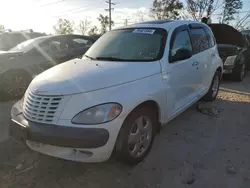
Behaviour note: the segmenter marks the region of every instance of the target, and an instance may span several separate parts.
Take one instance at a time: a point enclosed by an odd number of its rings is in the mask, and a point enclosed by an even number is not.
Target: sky
[[[0,0],[0,24],[4,25],[6,29],[19,30],[32,29],[35,31],[50,33],[53,33],[53,25],[55,25],[58,19],[63,18],[71,20],[77,25],[80,20],[89,19],[92,23],[92,25],[98,25],[97,17],[101,14],[108,15],[108,11],[104,11],[109,7],[105,0]],[[142,14],[144,20],[149,20],[148,13],[149,8],[152,4],[153,0],[112,0],[116,5],[113,6],[114,10],[112,12],[112,18],[115,22],[115,26],[118,27],[124,25],[126,19],[128,19],[128,23],[134,23],[140,21]],[[250,0],[244,0],[244,6],[242,11],[250,10]],[[217,19],[216,17],[212,18],[216,21]],[[241,14],[242,17],[245,14]]]

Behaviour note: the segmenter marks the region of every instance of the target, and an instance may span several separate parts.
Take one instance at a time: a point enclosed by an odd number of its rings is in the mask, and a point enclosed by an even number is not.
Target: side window
[[[208,37],[204,29],[202,28],[198,28],[200,29],[191,29],[191,35],[192,39],[193,49],[194,54],[196,54],[204,51],[210,48],[209,45]]]
[[[59,53],[65,51],[67,51],[69,49],[69,45],[65,42],[60,40],[55,39],[51,39],[47,41],[40,46],[41,50],[42,50],[45,52],[54,54],[52,53]]]
[[[214,36],[212,32],[209,28],[206,27],[205,29],[208,37],[210,47],[216,46],[214,45],[216,44],[215,41]]]
[[[72,39],[73,41],[73,46],[76,47],[89,47],[94,43],[92,41],[87,39],[81,38],[76,38]]]
[[[176,34],[173,42],[172,45],[170,52],[170,56],[174,57],[175,56],[177,51],[180,49],[187,49],[191,51],[192,53],[192,48],[191,41],[188,31],[189,30],[185,30],[181,31]]]

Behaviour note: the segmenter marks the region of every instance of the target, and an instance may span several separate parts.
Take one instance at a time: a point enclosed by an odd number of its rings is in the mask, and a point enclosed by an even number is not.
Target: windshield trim
[[[114,60],[106,60],[103,58],[99,59],[91,56],[92,59],[96,61],[106,61],[129,62],[151,62],[158,61],[162,59],[165,51],[166,44],[168,33],[166,29],[157,27],[128,27],[130,28],[125,28],[115,29],[108,32],[108,33],[113,32],[124,30],[142,29],[154,29],[161,32],[163,37],[162,36],[160,49],[159,52],[156,58],[152,59],[124,59],[118,60],[120,59]],[[88,56],[89,56],[87,51],[86,54]]]

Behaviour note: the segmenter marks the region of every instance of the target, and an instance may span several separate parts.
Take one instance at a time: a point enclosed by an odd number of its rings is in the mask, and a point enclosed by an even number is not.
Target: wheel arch
[[[156,113],[155,114],[157,117],[158,122],[157,124],[157,128],[156,126],[157,131],[160,131],[161,125],[161,109],[159,104],[154,100],[147,100],[145,101],[144,101],[139,104],[133,108],[127,116],[125,120],[133,113],[138,109],[141,108],[149,108],[154,110],[152,111]]]

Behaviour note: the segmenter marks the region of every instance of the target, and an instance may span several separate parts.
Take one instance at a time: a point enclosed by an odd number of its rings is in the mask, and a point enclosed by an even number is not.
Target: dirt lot
[[[206,104],[216,112],[217,116],[213,117],[200,112],[194,106],[171,122],[165,126],[157,137],[151,152],[145,161],[134,167],[125,166],[112,160],[101,164],[84,164],[65,161],[45,156],[31,151],[27,148],[10,140],[0,143],[0,188],[81,188],[85,187],[94,188],[134,188],[187,188],[235,188],[250,187],[250,152],[249,148],[250,142],[250,75],[241,83],[227,82],[223,81],[217,102]],[[12,102],[0,105],[0,138],[2,139],[8,125],[9,111]]]

